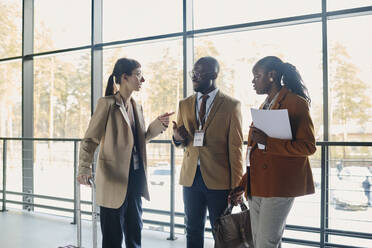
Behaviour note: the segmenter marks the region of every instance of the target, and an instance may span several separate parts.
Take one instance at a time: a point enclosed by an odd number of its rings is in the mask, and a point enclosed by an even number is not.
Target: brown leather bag
[[[215,222],[213,230],[215,241],[215,248],[250,248],[254,247],[253,244],[251,227],[249,210],[245,204],[243,203],[240,204],[241,212],[232,214],[233,205],[229,205],[224,212],[222,216],[218,218]]]

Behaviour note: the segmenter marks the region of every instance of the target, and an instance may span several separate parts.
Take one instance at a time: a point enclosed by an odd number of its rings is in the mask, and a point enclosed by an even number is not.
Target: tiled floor
[[[76,245],[76,226],[71,224],[71,219],[52,215],[33,213],[17,210],[11,210],[0,214],[0,248],[56,248],[60,246]],[[143,248],[177,248],[186,247],[185,242],[185,236],[181,234],[176,234],[177,240],[173,241],[167,241],[169,234],[165,232],[154,231],[150,230],[143,230]],[[83,221],[82,238],[84,248],[92,248],[92,234],[90,221]],[[205,244],[205,248],[213,248],[213,240],[206,237]],[[100,229],[98,229],[98,247],[101,247],[100,242],[101,242]]]

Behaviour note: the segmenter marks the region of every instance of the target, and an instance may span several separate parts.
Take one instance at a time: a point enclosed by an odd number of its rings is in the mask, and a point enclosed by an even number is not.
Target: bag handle
[[[231,204],[231,203],[229,203],[223,214],[223,216],[228,215],[230,215],[232,212],[233,207],[234,209],[234,205]],[[242,211],[248,210],[248,209],[247,205],[243,202],[242,202],[238,205],[240,205],[241,212]]]

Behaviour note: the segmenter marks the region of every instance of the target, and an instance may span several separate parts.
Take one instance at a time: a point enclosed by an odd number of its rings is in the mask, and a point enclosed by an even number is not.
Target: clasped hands
[[[177,127],[177,124],[174,120],[173,122],[173,136],[175,140],[175,141],[182,142],[186,140],[186,139],[189,135],[186,129],[183,125],[179,127]]]

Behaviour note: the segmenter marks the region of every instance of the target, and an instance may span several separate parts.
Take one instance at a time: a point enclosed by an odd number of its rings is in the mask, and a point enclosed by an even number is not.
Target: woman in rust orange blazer
[[[239,186],[230,193],[230,198],[234,204],[239,200],[241,194],[245,191],[250,210],[253,240],[256,248],[280,247],[282,235],[285,227],[286,219],[293,204],[295,197],[314,193],[314,187],[312,173],[308,157],[316,151],[313,123],[309,111],[310,99],[308,95],[307,88],[303,85],[301,76],[293,65],[286,63],[274,56],[267,56],[258,61],[253,68],[253,86],[257,94],[266,94],[267,98],[260,108],[265,109],[288,109],[293,139],[285,140],[269,137],[262,131],[252,125],[249,133],[248,144],[251,148],[248,158],[250,163],[249,173],[244,175]],[[266,149],[259,149],[257,144],[264,144]]]

